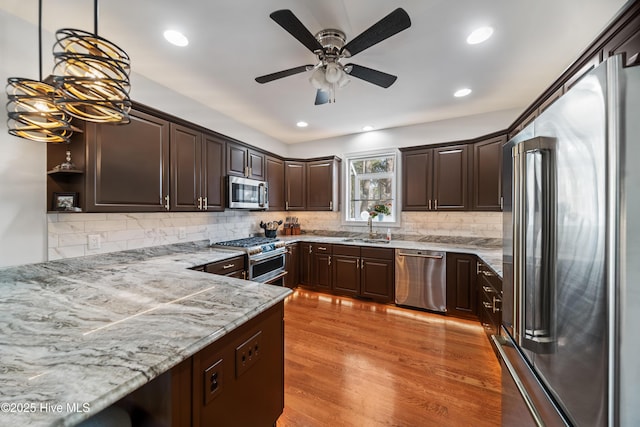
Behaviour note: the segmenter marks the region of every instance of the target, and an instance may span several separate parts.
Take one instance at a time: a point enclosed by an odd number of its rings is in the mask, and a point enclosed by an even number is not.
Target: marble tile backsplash
[[[302,230],[364,232],[363,226],[341,225],[341,212],[252,212],[237,210],[229,210],[224,212],[192,213],[48,213],[48,258],[52,260],[113,252],[131,249],[208,239],[214,241],[226,240],[244,237],[262,232],[259,226],[260,221],[284,220],[286,216],[298,216]],[[402,228],[392,228],[391,232],[407,235],[500,238],[502,231],[502,216],[500,212],[403,212],[402,217]],[[88,235],[100,235],[100,249],[88,249]]]

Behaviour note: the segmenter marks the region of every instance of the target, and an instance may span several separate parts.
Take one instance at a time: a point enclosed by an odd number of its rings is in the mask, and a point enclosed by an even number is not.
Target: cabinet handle
[[[358,259],[360,258],[356,259],[356,269],[357,269],[361,268],[359,267],[360,263],[360,259]]]
[[[428,210],[431,210],[432,208],[431,198],[430,200],[429,198],[428,203]]]
[[[331,256],[329,256],[328,259],[328,264],[330,267],[331,263]]]
[[[503,208],[504,202],[504,197],[500,197],[500,209],[501,211],[505,208]]]
[[[203,209],[206,210],[208,209],[208,200],[206,196],[203,200]]]
[[[435,199],[434,204],[434,210],[437,210],[438,208],[438,201],[439,200]]]
[[[317,249],[322,251],[326,251],[328,249],[325,247],[318,247]]]
[[[312,245],[309,245],[309,254],[313,253],[312,252]]]
[[[493,289],[491,287],[487,286],[485,286],[483,285],[482,287],[485,292],[489,293],[493,293]]]
[[[249,168],[246,166],[245,165],[244,172],[244,176],[247,177],[249,176]]]
[[[365,264],[364,260],[361,259],[360,262],[360,268],[363,269],[364,269]]]
[[[244,269],[242,272],[242,277],[245,281],[246,279],[246,277],[247,273]]]
[[[287,200],[285,203],[285,210],[289,210],[289,203]]]
[[[488,302],[484,301],[483,302],[483,306],[488,309],[491,309],[492,308],[492,304]]]
[[[236,265],[234,264],[226,264],[228,265],[224,265],[223,268],[223,269],[227,269],[232,268]]]
[[[330,201],[329,204],[329,210],[333,211],[333,201]]]
[[[169,195],[166,195],[165,198],[165,203],[166,201],[164,208],[165,206],[165,208],[168,212],[170,209]]]
[[[500,311],[500,308],[496,306],[496,303],[500,303],[502,301],[494,296],[492,300],[492,312],[495,313]]]
[[[201,210],[202,210],[202,197],[199,197],[198,200],[198,209]]]

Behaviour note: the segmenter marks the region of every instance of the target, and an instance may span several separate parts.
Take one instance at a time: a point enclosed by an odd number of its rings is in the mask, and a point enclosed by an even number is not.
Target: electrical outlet
[[[179,227],[178,230],[178,238],[181,239],[185,239],[186,237],[186,228],[184,227]]]
[[[88,235],[88,249],[91,250],[97,250],[101,248],[101,235],[97,234],[92,234],[94,235]]]
[[[223,359],[220,359],[204,371],[203,376],[203,388],[204,404],[207,404],[221,393],[223,382]]]
[[[240,377],[245,372],[255,364],[259,359],[262,351],[261,344],[261,331],[260,331],[236,348],[235,354],[236,356],[236,378]]]

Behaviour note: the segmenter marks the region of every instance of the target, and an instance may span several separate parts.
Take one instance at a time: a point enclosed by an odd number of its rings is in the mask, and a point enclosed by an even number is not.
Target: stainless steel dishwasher
[[[425,309],[440,312],[446,312],[446,252],[408,249],[395,249],[395,302],[399,305]]]

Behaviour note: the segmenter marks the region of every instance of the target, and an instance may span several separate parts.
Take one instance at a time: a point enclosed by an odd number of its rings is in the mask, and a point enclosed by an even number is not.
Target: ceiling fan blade
[[[316,95],[315,101],[315,105],[319,105],[328,103],[329,101],[330,96],[329,92],[323,91],[319,89],[318,88]]]
[[[266,83],[275,80],[293,75],[300,73],[305,72],[313,68],[313,65],[305,65],[285,70],[265,75],[255,78],[256,82],[261,83]]]
[[[398,8],[386,16],[349,42],[341,49],[341,53],[347,51],[349,56],[353,56],[362,51],[412,26],[411,21],[406,11],[402,8]]]
[[[351,66],[351,70],[347,73],[352,76],[382,87],[387,88],[393,84],[396,80],[398,76],[391,75],[386,73],[362,66],[354,64],[346,64],[344,68],[347,69]]]
[[[274,12],[270,14],[270,17],[283,28],[312,52],[319,50],[323,50],[323,47],[313,35],[289,9],[282,9]]]

